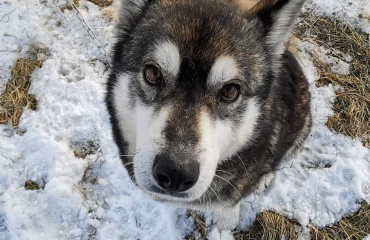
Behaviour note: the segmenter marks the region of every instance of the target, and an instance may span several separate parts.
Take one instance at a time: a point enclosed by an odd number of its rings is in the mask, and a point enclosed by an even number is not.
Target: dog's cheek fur
[[[167,107],[156,110],[154,106],[147,106],[137,97],[130,97],[130,84],[133,77],[128,74],[120,74],[113,91],[115,97],[113,101],[115,106],[117,119],[119,125],[124,139],[128,144],[128,157],[133,162],[134,174],[134,179],[139,186],[143,188],[149,183],[153,183],[152,174],[152,167],[155,156],[159,152],[159,148],[165,144],[165,139],[163,135],[163,131],[169,115],[169,108]]]
[[[210,115],[209,111],[204,110],[200,112],[199,125],[201,136],[199,143],[200,161],[201,166],[200,171],[200,176],[199,189],[208,189],[215,175],[217,167],[221,162],[230,160],[235,154],[243,148],[247,147],[253,140],[254,135],[258,119],[261,114],[260,106],[255,98],[247,99],[246,110],[240,115],[234,117],[238,119],[237,122],[232,119],[225,119],[221,120],[216,117]]]
[[[113,99],[112,101],[116,112],[116,116],[121,134],[125,136],[125,140],[127,141],[129,146],[128,150],[128,154],[135,154],[136,131],[135,127],[136,123],[134,118],[127,118],[128,114],[133,111],[134,101],[130,98],[129,89],[129,85],[133,77],[129,74],[123,73],[116,76],[116,84],[112,88],[112,95]]]
[[[138,154],[134,156],[134,166],[135,170],[134,172],[136,181],[138,185],[144,189],[149,189],[147,188],[156,183],[152,175],[153,164],[155,157],[160,151],[162,146],[165,145],[165,138],[163,134],[165,127],[169,114],[169,108],[162,108],[158,111],[156,111],[154,106],[145,106],[138,101],[135,107],[136,129],[137,135],[136,144],[137,152]]]

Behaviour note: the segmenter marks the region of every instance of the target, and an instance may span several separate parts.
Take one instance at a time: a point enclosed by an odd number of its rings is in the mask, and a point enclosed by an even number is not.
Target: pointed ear
[[[117,35],[121,38],[124,38],[131,33],[135,26],[141,18],[145,13],[145,12],[150,5],[156,1],[157,0],[121,0],[121,5],[119,13],[119,18],[118,22],[116,26],[116,29],[119,34]]]
[[[262,22],[264,29],[264,33],[266,41],[266,45],[270,47],[272,52],[277,55],[281,55],[286,49],[285,45],[290,35],[293,28],[295,22],[300,12],[302,6],[305,0],[261,0],[249,11],[253,14]]]

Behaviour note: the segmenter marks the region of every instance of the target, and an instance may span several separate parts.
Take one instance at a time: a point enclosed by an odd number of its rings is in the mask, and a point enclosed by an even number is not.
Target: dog
[[[234,229],[239,225],[240,200],[254,191],[264,175],[273,172],[278,164],[297,150],[310,131],[311,121],[309,85],[298,63],[286,47],[293,26],[305,0],[261,0],[248,11],[241,10],[230,2],[217,0],[124,0],[116,26],[117,40],[114,46],[112,66],[107,83],[106,103],[110,114],[114,140],[118,146],[123,164],[133,182],[150,196],[159,201],[194,210],[208,210],[213,212],[213,220],[220,229]]]

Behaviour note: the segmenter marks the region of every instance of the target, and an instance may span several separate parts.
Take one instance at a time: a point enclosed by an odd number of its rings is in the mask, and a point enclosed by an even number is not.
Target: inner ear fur
[[[305,0],[260,0],[249,12],[249,13],[256,16],[263,25],[264,33],[266,44],[274,54],[281,55],[285,51],[288,40],[291,35],[292,30],[295,22],[298,17],[303,4]]]

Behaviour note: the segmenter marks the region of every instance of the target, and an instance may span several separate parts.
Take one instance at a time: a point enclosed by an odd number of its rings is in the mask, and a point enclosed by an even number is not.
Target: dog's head
[[[287,40],[294,22],[304,0],[262,0],[248,15],[228,3],[214,0],[125,0],[123,4],[119,23],[117,24],[118,40],[116,44],[112,71],[108,86],[107,102],[111,113],[115,139],[121,151],[123,161],[133,179],[142,189],[163,200],[189,202],[202,196],[206,191],[213,190],[211,185],[218,167],[222,162],[227,161],[242,149],[250,146],[258,133],[258,121],[263,115],[264,101],[269,89],[271,76],[279,69],[281,56],[285,49],[284,45]]]

